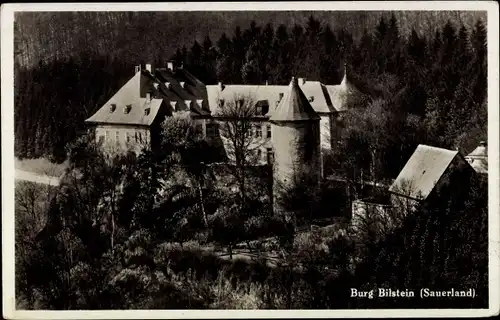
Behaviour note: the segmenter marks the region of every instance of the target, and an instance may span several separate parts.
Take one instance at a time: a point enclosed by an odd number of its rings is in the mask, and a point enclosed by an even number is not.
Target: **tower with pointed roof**
[[[311,182],[314,184],[319,185],[322,173],[322,166],[320,146],[320,117],[314,110],[299,86],[297,79],[293,78],[291,82],[278,105],[270,117],[272,136],[272,143],[274,150],[273,177],[274,189],[273,194],[275,209],[279,207],[279,198],[282,192],[287,192],[297,184]]]

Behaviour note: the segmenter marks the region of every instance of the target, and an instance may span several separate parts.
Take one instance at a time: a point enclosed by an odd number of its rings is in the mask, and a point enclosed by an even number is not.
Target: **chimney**
[[[167,66],[168,70],[173,71],[173,63],[174,62],[170,61],[168,63],[167,61]]]
[[[150,102],[151,100],[151,93],[147,92],[149,93],[146,93],[146,102]]]
[[[181,81],[180,84],[183,89],[185,86],[185,82],[183,81]]]
[[[268,81],[267,79],[265,85],[267,86],[268,85]]]
[[[299,85],[302,85],[306,83],[306,79],[304,78],[298,78],[298,81]]]
[[[135,65],[135,73],[137,73],[141,71],[141,65],[137,65],[136,67]]]
[[[224,86],[222,82],[218,82],[218,86],[220,91],[223,91],[224,90]]]
[[[146,64],[145,68],[147,68],[145,69],[151,73],[152,71],[151,64]]]

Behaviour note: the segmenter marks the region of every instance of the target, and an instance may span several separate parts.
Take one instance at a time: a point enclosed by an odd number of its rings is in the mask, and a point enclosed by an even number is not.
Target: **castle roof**
[[[150,99],[150,101],[140,97],[140,82],[141,74],[137,72],[125,85],[94,114],[86,120],[86,122],[97,123],[120,124],[147,125],[147,126],[151,125],[159,111],[162,99]],[[149,113],[144,112],[149,107]],[[128,107],[130,109],[126,111],[124,109]]]
[[[349,100],[352,97],[360,96],[361,92],[349,81],[347,68],[348,67],[344,66],[344,75],[343,79],[341,83],[337,85],[327,85],[326,88],[328,91],[333,107],[338,111],[344,111],[348,108]]]
[[[320,120],[320,118],[314,110],[306,97],[300,88],[297,80],[293,76],[288,88],[277,107],[271,114],[270,121],[299,121]]]
[[[288,85],[226,85],[221,83],[218,85],[206,85],[208,101],[212,115],[216,115],[220,106],[219,100],[234,100],[238,97],[248,97],[254,100],[260,104],[266,102],[269,111],[268,116],[275,110],[281,98],[288,89]],[[347,103],[347,97],[351,95],[361,94],[352,84],[341,84],[333,86],[325,85],[319,81],[312,81],[301,78],[297,78],[298,85],[316,113],[323,114],[333,113],[345,110]]]
[[[406,164],[394,182],[389,189],[389,191],[400,195],[419,200],[423,200],[427,198],[448,168],[450,164],[458,155],[458,151],[454,151],[425,145],[419,145]]]
[[[184,69],[171,70],[167,69],[159,69],[152,73],[147,70],[143,70],[136,72],[134,76],[123,86],[94,114],[85,121],[89,123],[121,124],[130,125],[141,125],[150,126],[157,117],[161,108],[169,109],[167,113],[171,113],[175,111],[188,111],[195,116],[209,116],[208,105],[205,88],[204,84],[197,79]],[[146,99],[147,94],[150,94],[150,99]]]

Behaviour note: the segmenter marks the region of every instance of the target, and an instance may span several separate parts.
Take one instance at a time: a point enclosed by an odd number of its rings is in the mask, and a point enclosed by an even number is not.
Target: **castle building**
[[[140,66],[136,66],[134,76],[94,114],[86,120],[87,124],[95,130],[96,139],[101,143],[104,149],[113,153],[131,151],[139,153],[143,147],[154,148],[158,146],[158,139],[161,123],[166,117],[178,113],[187,113],[205,134],[205,122],[210,115],[206,97],[205,85],[183,68],[174,68],[173,63],[168,63],[167,68],[160,68],[153,70],[151,64],[146,64],[145,69]]]
[[[349,107],[351,98],[362,95],[349,81],[346,67],[342,82],[336,85],[325,85],[318,81],[310,81],[303,78],[293,78],[290,85],[226,85],[220,82],[216,85],[205,85],[182,67],[176,69],[170,61],[166,68],[152,68],[151,64],[146,64],[144,68],[136,66],[134,76],[96,112],[85,121],[95,132],[96,138],[105,150],[114,153],[132,151],[139,153],[144,148],[158,149],[162,122],[168,117],[178,114],[189,116],[213,148],[215,162],[231,163],[234,159],[232,150],[234,142],[227,139],[221,129],[225,124],[238,122],[225,112],[230,106],[239,107],[244,102],[251,111],[244,120],[245,134],[245,143],[250,150],[251,161],[246,162],[246,166],[264,166],[273,169],[271,185],[274,199],[281,194],[277,190],[288,190],[296,183],[304,183],[304,178],[318,186],[323,176],[322,153],[336,145],[338,122],[343,114]]]
[[[217,141],[220,137],[220,123],[227,120],[219,116],[219,111],[224,109],[224,105],[243,97],[250,99],[254,110],[252,118],[252,134],[256,139],[254,145],[257,164],[267,164],[274,156],[275,143],[273,143],[270,118],[273,112],[278,106],[290,86],[284,85],[234,85],[229,84],[205,85],[182,67],[176,68],[172,62],[167,62],[167,68],[157,68],[153,70],[151,64],[146,64],[144,68],[136,66],[134,76],[96,112],[85,121],[95,131],[96,139],[101,142],[104,148],[113,152],[125,152],[129,150],[139,152],[144,146],[154,148],[158,143],[157,138],[163,119],[177,113],[183,113],[189,115],[199,127],[206,138]],[[332,149],[338,138],[338,123],[350,104],[352,99],[360,96],[361,92],[349,81],[348,69],[344,66],[344,74],[342,82],[336,85],[325,85],[318,81],[312,81],[301,78],[296,79],[297,85],[309,104],[320,119],[320,142],[321,150]]]
[[[326,85],[318,81],[308,80],[304,78],[297,78],[297,83],[310,105],[320,118],[320,137],[322,150],[328,150],[335,146],[339,138],[339,122],[342,118],[342,114],[348,109],[354,98],[361,96],[361,92],[349,80],[348,66],[344,66],[344,75],[341,83],[334,85]],[[255,123],[255,129],[257,136],[262,131],[266,137],[271,138],[269,118],[280,102],[288,88],[288,85],[272,85],[268,84],[258,85],[247,85],[225,84],[220,81],[218,85],[206,85],[207,97],[212,115],[216,119],[219,110],[223,108],[225,103],[235,100],[238,96],[255,101],[256,115],[260,118]],[[261,152],[264,161],[266,158],[266,151],[270,148],[270,144],[263,144]]]

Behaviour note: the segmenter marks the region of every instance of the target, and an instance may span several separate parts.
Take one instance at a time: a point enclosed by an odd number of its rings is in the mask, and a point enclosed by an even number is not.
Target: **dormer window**
[[[197,99],[196,101],[198,105],[198,106],[202,107],[203,103],[203,99]]]
[[[171,83],[170,82],[166,82],[164,83],[167,89],[170,89],[171,87]]]
[[[185,88],[185,82],[183,81],[181,81],[180,84],[182,88]]]
[[[176,101],[170,101],[170,104],[173,110],[176,111],[177,111],[178,106],[178,102]]]
[[[256,115],[262,115],[262,106],[256,106]]]
[[[190,109],[191,105],[191,100],[186,100],[184,101],[187,108]]]
[[[110,112],[114,112],[116,109],[116,104],[111,104],[110,107]]]
[[[144,111],[144,113],[147,117],[150,113],[150,108],[146,108]]]
[[[279,93],[279,100],[277,101],[281,101],[282,97],[283,99],[284,93]]]
[[[126,114],[130,113],[132,105],[131,107],[130,103],[128,106],[127,104],[124,108],[124,113]]]
[[[308,99],[309,102],[313,102],[314,100],[314,96],[310,96]]]
[[[158,89],[159,84],[158,83],[154,83],[153,85],[156,90]]]

